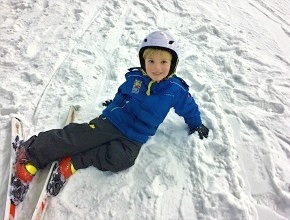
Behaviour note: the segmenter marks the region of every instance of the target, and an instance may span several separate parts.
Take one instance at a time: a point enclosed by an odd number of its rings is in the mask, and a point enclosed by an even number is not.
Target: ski
[[[56,161],[52,163],[50,168],[44,185],[33,214],[32,219],[33,220],[39,220],[43,219],[46,209],[52,196],[56,196],[60,191],[66,181],[64,178],[63,180],[60,174],[58,169],[59,163],[60,162]],[[69,110],[65,125],[66,125],[73,122],[75,117],[76,109],[74,106],[71,106]]]
[[[6,206],[5,209],[4,220],[12,220],[16,219],[17,215],[17,210],[20,205],[19,205],[23,200],[28,190],[29,186],[22,183],[21,182],[15,175],[15,171],[16,153],[17,149],[18,149],[24,141],[22,124],[19,118],[13,117],[11,120],[11,146],[12,144],[11,150],[10,161],[9,174],[7,190]]]

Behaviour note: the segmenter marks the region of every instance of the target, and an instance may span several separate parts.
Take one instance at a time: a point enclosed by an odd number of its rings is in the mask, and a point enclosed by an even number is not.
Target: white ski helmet
[[[178,47],[177,43],[172,36],[168,33],[164,31],[156,31],[151,33],[142,41],[142,43],[139,52],[139,58],[141,66],[142,69],[145,70],[145,61],[143,57],[143,55],[144,51],[148,48],[159,49],[168,51],[172,56],[171,66],[170,68],[169,75],[173,74],[175,72],[178,62],[178,53],[177,49]]]

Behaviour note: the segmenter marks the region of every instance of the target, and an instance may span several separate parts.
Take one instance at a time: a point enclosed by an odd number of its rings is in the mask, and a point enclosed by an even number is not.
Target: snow
[[[201,110],[203,121],[211,130],[208,140],[199,140],[197,135],[188,136],[187,129],[182,118],[171,111],[156,135],[143,146],[135,165],[131,168],[117,174],[102,172],[92,167],[77,172],[58,196],[52,199],[44,219],[72,219],[193,220],[248,220],[252,219],[269,220],[290,220],[290,65],[290,1],[276,0],[269,1],[255,0],[225,1],[155,0],[144,1],[140,0],[70,0],[66,1],[44,0],[1,0],[0,14],[0,175],[2,179],[0,187],[0,198],[6,198],[10,147],[10,120],[13,115],[22,118],[27,138],[42,131],[63,126],[69,105],[80,106],[75,122],[87,122],[100,114],[103,108],[101,102],[113,97],[128,68],[139,65],[137,53],[140,42],[149,33],[156,30],[168,30],[180,41],[180,60],[177,73],[187,82]],[[32,217],[34,199],[31,192],[26,199],[31,203],[23,208],[23,220]],[[5,201],[0,199],[0,217],[3,217]],[[44,178],[40,174],[35,181],[35,186],[40,185]],[[36,186],[34,194],[40,193]]]

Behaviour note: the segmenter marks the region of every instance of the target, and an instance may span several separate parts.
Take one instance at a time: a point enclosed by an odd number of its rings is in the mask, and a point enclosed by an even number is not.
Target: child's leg
[[[72,162],[75,168],[78,169],[85,168],[90,166],[94,166],[99,169],[103,171],[108,171],[117,172],[128,168],[134,165],[135,160],[139,153],[140,147],[141,149],[141,144],[134,142],[124,138],[119,139],[115,140],[109,142],[89,151],[81,153],[72,157]]]
[[[33,164],[38,168],[42,168],[51,162],[59,159],[63,157],[75,155],[89,150],[108,142],[122,137],[122,135],[119,130],[114,127],[110,122],[103,118],[96,118],[89,123],[79,124],[73,123],[68,125],[62,129],[56,129],[44,132],[42,132],[35,138],[27,149],[27,156],[29,160]]]

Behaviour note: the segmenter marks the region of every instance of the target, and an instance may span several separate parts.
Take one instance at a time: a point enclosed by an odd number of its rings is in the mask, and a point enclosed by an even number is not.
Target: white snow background
[[[10,120],[13,115],[23,120],[26,137],[49,129],[62,127],[70,105],[80,106],[75,122],[87,122],[100,114],[103,108],[101,102],[113,97],[128,68],[139,65],[137,53],[142,39],[152,31],[165,30],[173,34],[180,43],[180,61],[177,72],[190,86],[190,91],[199,105],[204,123],[210,128],[209,139],[200,140],[197,134],[189,136],[187,127],[183,120],[172,111],[158,130],[157,134],[144,145],[133,167],[117,174],[102,172],[92,167],[79,171],[71,177],[62,192],[51,200],[45,219],[61,219],[142,220],[235,220],[290,220],[290,65],[290,0],[225,0],[221,1],[199,0],[66,0],[0,0],[0,174],[1,178],[0,193],[0,219],[4,212],[10,150]],[[36,202],[34,197],[40,191],[43,173],[35,178],[34,187],[29,194],[22,211],[24,219],[30,219]]]

